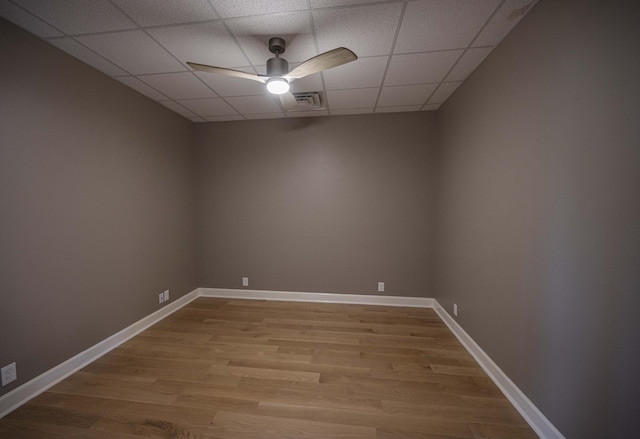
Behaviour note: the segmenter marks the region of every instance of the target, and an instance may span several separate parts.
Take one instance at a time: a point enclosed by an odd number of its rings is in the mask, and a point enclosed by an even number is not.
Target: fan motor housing
[[[285,52],[285,48],[286,44],[284,39],[280,37],[273,37],[271,38],[270,38],[268,43],[269,51],[274,54],[279,55]]]
[[[275,57],[267,60],[267,76],[283,76],[289,73],[289,69],[287,59]]]

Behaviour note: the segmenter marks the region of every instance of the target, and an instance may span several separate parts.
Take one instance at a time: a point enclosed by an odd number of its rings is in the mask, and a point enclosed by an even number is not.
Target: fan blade
[[[294,95],[290,92],[286,92],[288,93],[281,94],[279,95],[280,101],[285,110],[285,111],[289,111],[293,109],[297,108],[297,102]]]
[[[206,65],[197,63],[187,62],[188,66],[195,70],[211,73],[221,74],[234,77],[253,80],[262,83],[267,81],[257,75],[237,70]]]
[[[357,56],[350,50],[343,47],[340,47],[313,57],[299,65],[286,75],[286,79],[297,79],[338,66],[357,60]]]

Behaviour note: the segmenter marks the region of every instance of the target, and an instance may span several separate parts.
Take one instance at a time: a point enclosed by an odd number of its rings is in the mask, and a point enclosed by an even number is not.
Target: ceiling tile
[[[141,76],[138,78],[173,99],[186,99],[208,97],[216,97],[215,93],[209,89],[206,85],[190,72],[183,73],[173,73]]]
[[[218,12],[223,17],[233,17],[246,16],[284,12],[288,12],[308,9],[308,5],[307,0],[213,0],[212,3]]]
[[[428,101],[428,104],[440,104],[446,101],[453,92],[457,89],[461,82],[442,82],[438,88]]]
[[[237,115],[238,113],[228,104],[221,98],[205,98],[203,99],[194,99],[177,101],[182,105],[198,115],[205,117],[210,116]]]
[[[373,87],[378,87],[381,85],[389,57],[387,56],[380,57],[360,58],[355,61],[323,72],[326,87],[328,90],[335,89],[343,89]]]
[[[57,38],[48,41],[52,44],[87,64],[110,76],[122,75],[126,75],[127,73],[110,62],[71,38]]]
[[[134,28],[137,26],[107,0],[15,0],[13,1],[58,29],[68,34],[79,34],[121,30]]]
[[[378,106],[375,111],[377,113],[387,113],[402,112],[406,112],[419,111],[422,107],[422,105],[411,105],[407,106],[394,106],[382,107]]]
[[[204,21],[218,18],[214,11],[206,0],[182,0],[178,1],[172,0],[111,0],[125,12],[129,17],[142,26],[150,26],[182,23],[196,21]]]
[[[324,8],[338,6],[353,5],[357,5],[380,2],[386,0],[310,0],[311,8]]]
[[[281,118],[285,118],[286,116],[283,112],[280,112],[276,113],[264,113],[248,114],[246,115],[246,119],[254,120],[257,119],[266,119]]]
[[[507,0],[493,17],[474,42],[472,46],[497,45],[519,21],[525,13],[529,11],[535,4],[538,0]]]
[[[343,115],[364,114],[373,113],[374,108],[372,107],[368,107],[368,108],[346,109],[339,109],[331,110],[331,114],[334,115]]]
[[[317,55],[314,42],[308,12],[295,12],[293,13],[277,14],[264,16],[239,18],[225,21],[227,25],[238,41],[253,65],[265,65],[266,60],[274,56],[269,50],[268,42],[271,37],[277,36],[285,39],[286,44],[284,58],[291,63],[301,62]]]
[[[464,48],[468,46],[501,1],[499,0],[422,0],[408,3],[395,47],[394,53],[404,53],[442,50]]]
[[[160,105],[161,104],[175,112],[187,118],[195,117],[198,116],[191,111],[185,108],[181,105],[173,101],[160,101]]]
[[[115,33],[85,36],[75,38],[80,42],[93,50],[121,68],[132,74],[139,74],[183,71],[187,69],[179,63],[150,37],[140,30]]]
[[[436,88],[438,84],[422,84],[420,85],[397,86],[383,87],[377,104],[378,107],[383,106],[388,106],[423,105]]]
[[[183,63],[188,61],[222,67],[233,67],[248,66],[249,62],[224,26],[222,22],[215,22],[192,25],[177,26],[147,30],[153,37]]]
[[[126,76],[122,77],[114,78],[126,85],[144,95],[152,99],[159,101],[168,99],[168,97],[151,87],[137,78],[132,76]]]
[[[393,55],[385,81],[385,85],[406,85],[438,82],[442,80],[460,56],[463,50],[455,50],[457,51],[436,52],[417,54],[413,54]]]
[[[345,8],[333,10],[314,10],[313,15],[318,44],[320,52],[331,50],[338,47],[347,47],[361,57],[389,54],[397,28],[402,5],[398,3],[390,4]]]
[[[473,48],[466,51],[458,61],[446,78],[447,81],[462,81],[468,77],[482,62],[490,54],[493,49],[492,47],[486,48]]]
[[[40,37],[44,38],[61,36],[64,34],[46,23],[39,18],[12,3],[8,0],[0,0],[0,16],[1,16],[28,31]]]
[[[373,107],[378,96],[379,88],[364,88],[362,89],[338,90],[331,90],[327,91],[327,99],[331,110],[345,108],[358,108]]]
[[[294,111],[286,113],[287,117],[311,117],[328,116],[329,114],[330,113],[326,110],[311,110],[307,111]]]
[[[219,95],[224,97],[233,96],[255,95],[259,94],[266,93],[266,89],[264,84],[254,81],[217,74],[202,72],[193,72]],[[241,68],[237,70],[252,72],[253,74],[252,68]]]
[[[250,96],[232,97],[226,99],[228,103],[238,110],[242,114],[246,115],[264,113],[275,113],[282,112],[280,105],[276,102],[278,98],[276,96],[263,94],[263,95]]]
[[[238,115],[230,115],[226,116],[210,116],[203,118],[206,120],[212,122],[233,121],[241,120],[245,120],[244,116]]]

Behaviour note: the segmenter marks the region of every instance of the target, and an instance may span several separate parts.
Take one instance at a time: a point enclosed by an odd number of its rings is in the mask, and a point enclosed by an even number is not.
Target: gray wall
[[[251,289],[369,294],[377,294],[377,281],[385,281],[386,295],[423,296],[432,297],[432,276],[435,121],[434,112],[303,119],[197,124],[195,137],[198,157],[198,270],[200,285],[204,287],[240,288],[243,275],[249,277]]]
[[[192,124],[186,120],[31,35],[0,19],[0,158],[0,366],[17,361],[18,381],[0,389],[3,394],[158,309],[158,294],[168,288],[174,300],[197,287],[195,268],[195,201]]]
[[[640,299],[640,60],[638,56],[640,10],[636,2],[568,1],[541,1],[438,113],[437,229],[438,236],[436,297],[451,312],[454,301],[459,307],[458,322],[568,438],[636,438],[640,427],[638,419]]]

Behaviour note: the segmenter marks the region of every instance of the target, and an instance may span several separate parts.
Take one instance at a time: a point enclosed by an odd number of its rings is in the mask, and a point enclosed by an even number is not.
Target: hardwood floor
[[[0,438],[121,438],[316,439],[538,438],[531,429],[431,309],[199,298],[0,420]]]

